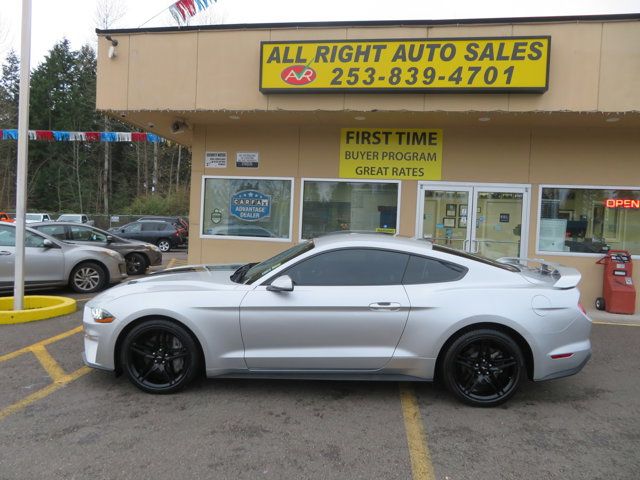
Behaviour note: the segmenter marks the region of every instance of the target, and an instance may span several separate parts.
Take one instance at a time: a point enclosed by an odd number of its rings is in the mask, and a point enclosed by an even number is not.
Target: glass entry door
[[[528,221],[528,186],[511,186],[472,184],[421,184],[419,191],[420,196],[418,212],[417,235],[429,239],[435,243],[493,258],[526,256],[526,245]]]

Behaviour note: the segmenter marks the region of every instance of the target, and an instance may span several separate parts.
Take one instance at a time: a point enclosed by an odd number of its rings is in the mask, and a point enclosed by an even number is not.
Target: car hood
[[[213,291],[234,290],[240,285],[230,280],[230,276],[242,264],[229,264],[225,265],[192,265],[173,268],[151,274],[143,278],[132,280],[109,289],[97,296],[89,302],[90,306],[107,302],[125,296],[144,293],[195,291]]]

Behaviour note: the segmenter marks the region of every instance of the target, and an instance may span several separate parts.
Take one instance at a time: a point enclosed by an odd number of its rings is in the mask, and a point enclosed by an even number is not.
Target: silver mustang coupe
[[[88,366],[124,373],[138,388],[151,393],[169,393],[183,388],[202,370],[209,377],[232,377],[397,380],[430,381],[437,377],[462,401],[475,406],[495,406],[509,399],[526,378],[538,381],[567,376],[579,372],[591,356],[591,322],[579,304],[579,274],[576,269],[519,259],[490,260],[427,242],[378,234],[334,234],[301,243],[261,263],[219,266],[192,266],[168,270],[112,288],[91,300],[84,309],[84,360]]]

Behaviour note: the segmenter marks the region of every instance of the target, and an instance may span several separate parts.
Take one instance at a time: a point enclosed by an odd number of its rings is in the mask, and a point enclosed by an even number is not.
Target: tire
[[[595,308],[600,311],[604,311],[606,306],[605,303],[605,301],[603,297],[598,297],[595,301]]]
[[[524,357],[518,344],[509,336],[499,331],[491,329],[480,329],[468,332],[455,340],[446,351],[442,365],[442,377],[447,388],[460,400],[469,405],[477,407],[494,407],[505,402],[515,394],[525,375],[526,370]]]
[[[108,277],[105,269],[97,263],[93,262],[84,262],[74,267],[70,275],[69,284],[72,289],[78,293],[94,293],[106,287]]]
[[[140,389],[148,393],[165,394],[173,393],[182,389],[192,381],[200,367],[199,350],[194,339],[183,327],[170,321],[162,319],[151,319],[136,326],[126,335],[120,350],[120,363],[122,370],[133,384]]]
[[[170,240],[166,239],[167,238],[162,238],[157,241],[157,245],[161,252],[165,253],[170,251],[172,246]]]
[[[135,252],[128,255],[125,259],[126,260],[127,272],[128,275],[141,275],[145,273],[148,267],[148,261],[144,254],[139,253]]]

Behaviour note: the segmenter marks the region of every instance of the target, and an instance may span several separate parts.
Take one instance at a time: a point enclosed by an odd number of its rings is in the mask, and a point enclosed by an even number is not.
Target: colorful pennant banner
[[[93,142],[139,142],[160,143],[165,141],[163,138],[151,133],[139,132],[77,132],[61,131],[39,130],[29,130],[29,140],[63,142],[70,141]],[[18,130],[14,129],[0,129],[0,140],[18,140]]]
[[[217,0],[179,0],[169,7],[170,12],[174,18],[178,23],[185,22],[188,18],[192,17],[201,11],[206,9]]]

